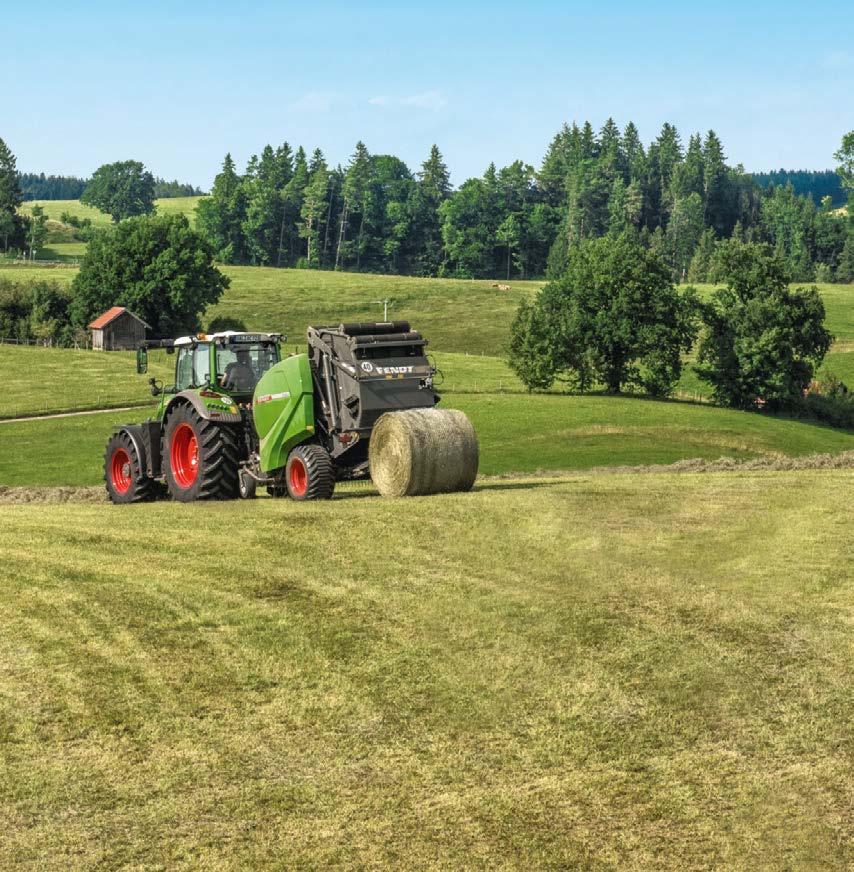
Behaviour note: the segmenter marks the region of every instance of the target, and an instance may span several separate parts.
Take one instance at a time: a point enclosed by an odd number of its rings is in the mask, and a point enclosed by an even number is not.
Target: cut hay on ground
[[[108,499],[104,486],[76,487],[72,486],[62,487],[29,487],[19,486],[13,487],[0,485],[0,504],[46,502],[53,503],[76,502],[104,502]]]
[[[461,411],[444,409],[417,409],[384,414],[377,422],[372,432],[369,453],[371,477],[382,496],[409,496],[470,490],[476,478],[479,456],[477,438],[473,427],[467,416]]]

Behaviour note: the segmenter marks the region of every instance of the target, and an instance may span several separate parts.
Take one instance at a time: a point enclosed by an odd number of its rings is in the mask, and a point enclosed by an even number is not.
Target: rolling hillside
[[[94,208],[84,205],[78,200],[35,200],[25,202],[19,209],[24,214],[31,214],[33,206],[41,206],[48,218],[52,221],[60,223],[61,214],[65,212],[80,218],[89,218],[94,226],[108,227],[111,223],[110,216]],[[201,197],[159,198],[155,203],[158,214],[184,214],[192,221],[194,217],[194,211]]]
[[[504,360],[509,325],[520,299],[535,292],[539,283],[512,283],[511,292],[497,291],[492,282],[425,279],[228,266],[232,286],[207,318],[220,314],[241,317],[249,328],[278,329],[288,334],[287,351],[299,349],[306,322],[376,319],[381,312],[377,300],[393,299],[390,317],[407,318],[426,334],[445,379],[440,389],[448,406],[462,408],[473,417],[483,442],[482,472],[490,474],[552,469],[581,469],[606,465],[660,464],[690,458],[749,457],[838,452],[854,448],[852,434],[810,424],[692,404],[625,398],[526,395]],[[0,417],[57,411],[150,403],[145,378],[136,376],[131,355],[0,346],[0,368],[7,387],[0,403]],[[146,407],[135,412],[50,421],[1,425],[0,444],[16,444],[19,448],[0,457],[0,483],[86,484],[99,482],[102,448],[113,422],[147,415]],[[825,366],[854,383],[854,287],[823,285],[830,326],[839,339]],[[4,268],[0,274],[71,280],[74,268]],[[152,354],[152,373],[169,383],[175,359]],[[706,390],[688,368],[680,388],[689,396]],[[50,446],[47,457],[39,446]]]

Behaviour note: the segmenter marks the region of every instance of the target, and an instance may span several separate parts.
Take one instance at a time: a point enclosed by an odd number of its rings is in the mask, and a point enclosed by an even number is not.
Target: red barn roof
[[[146,326],[150,326],[124,307],[120,306],[114,306],[108,310],[88,325],[89,329],[102,329],[114,320],[120,315],[126,312]]]

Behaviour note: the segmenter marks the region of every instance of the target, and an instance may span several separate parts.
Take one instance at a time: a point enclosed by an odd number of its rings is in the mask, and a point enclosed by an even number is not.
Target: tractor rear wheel
[[[104,476],[109,499],[116,504],[134,503],[152,500],[156,496],[154,480],[148,477],[142,467],[141,459],[131,438],[125,431],[119,431],[112,436],[107,444],[105,455]]]
[[[295,501],[331,499],[335,484],[335,472],[332,460],[327,451],[319,445],[309,444],[297,445],[290,453],[285,470],[285,481],[288,493]]]
[[[182,405],[169,416],[165,429],[163,457],[168,490],[173,499],[184,502],[199,500],[232,499],[238,497],[238,448],[237,435],[231,427],[205,419],[191,405]]]

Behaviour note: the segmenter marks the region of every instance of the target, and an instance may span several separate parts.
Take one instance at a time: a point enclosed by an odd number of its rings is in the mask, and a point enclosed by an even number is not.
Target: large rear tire
[[[115,504],[123,504],[143,502],[154,499],[156,495],[155,481],[147,476],[143,470],[141,460],[132,439],[125,431],[119,431],[109,439],[105,452],[104,475],[108,497]]]
[[[335,484],[335,472],[332,460],[327,451],[319,445],[303,444],[296,447],[290,452],[285,470],[285,481],[289,495],[292,499],[300,501],[330,499],[333,493]]]
[[[190,405],[181,405],[169,416],[165,429],[163,457],[168,490],[173,499],[180,501],[235,499],[238,495],[238,445],[236,432],[229,426],[205,419]]]

